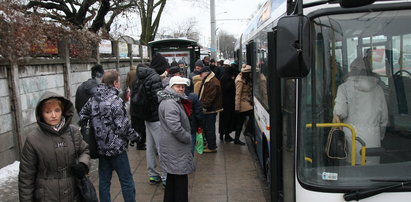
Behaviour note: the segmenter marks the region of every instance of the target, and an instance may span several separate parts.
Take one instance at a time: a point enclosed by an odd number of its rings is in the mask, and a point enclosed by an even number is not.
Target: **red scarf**
[[[181,99],[181,102],[188,117],[190,117],[191,112],[192,108],[192,102],[190,100],[186,99]]]

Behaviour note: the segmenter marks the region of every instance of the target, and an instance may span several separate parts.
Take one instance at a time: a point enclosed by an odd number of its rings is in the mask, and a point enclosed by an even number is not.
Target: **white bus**
[[[236,44],[235,57],[239,65],[247,63],[253,67],[253,86],[255,134],[252,138],[255,143],[255,149],[271,187],[271,200],[290,202],[339,202],[356,200],[374,202],[411,202],[411,63],[409,57],[411,53],[411,1],[339,0],[268,0],[257,14]],[[334,136],[329,136],[331,128],[341,129],[344,133],[334,133]],[[335,145],[327,145],[328,136],[333,138]],[[373,93],[369,93],[365,88],[374,89]]]

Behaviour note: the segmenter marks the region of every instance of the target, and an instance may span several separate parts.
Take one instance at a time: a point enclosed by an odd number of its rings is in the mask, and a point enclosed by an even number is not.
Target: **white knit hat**
[[[183,84],[188,86],[190,85],[190,81],[189,79],[178,76],[175,76],[171,77],[171,78],[169,82],[169,87],[171,87],[176,84]]]

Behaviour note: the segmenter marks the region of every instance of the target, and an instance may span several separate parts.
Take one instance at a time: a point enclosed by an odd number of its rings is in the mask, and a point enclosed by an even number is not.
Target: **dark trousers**
[[[216,128],[215,126],[217,113],[213,113],[211,114],[204,114],[204,130],[207,143],[209,149],[213,150],[217,148],[216,141]]]
[[[236,132],[235,138],[238,139],[240,136],[243,126],[245,120],[247,116],[249,117],[246,128],[245,132],[247,132],[252,133],[253,115],[253,110],[248,110],[250,111],[241,112],[237,115]]]
[[[164,194],[164,202],[188,202],[188,175],[181,175],[167,174],[166,186]]]
[[[146,132],[145,123],[143,119],[140,119],[135,116],[131,116],[131,124],[134,130],[139,134],[140,134],[141,138],[140,142],[137,143],[137,148],[143,147],[145,146],[146,138]]]

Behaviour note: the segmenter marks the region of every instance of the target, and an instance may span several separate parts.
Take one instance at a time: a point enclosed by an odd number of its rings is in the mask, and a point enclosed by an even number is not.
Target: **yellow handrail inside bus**
[[[356,162],[356,134],[355,130],[352,125],[344,123],[318,123],[317,122],[316,127],[345,127],[350,129],[351,130],[352,138],[352,146],[351,151],[352,149],[351,156],[352,160],[351,161],[351,165],[354,166],[355,166]],[[365,145],[362,145],[361,152],[361,165],[363,166],[365,165],[365,161],[366,151]],[[311,122],[310,124],[306,124],[307,129],[308,128],[311,128],[312,126]]]

